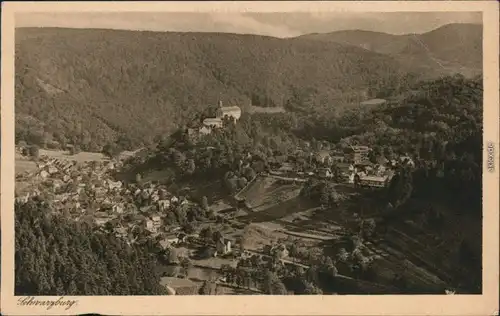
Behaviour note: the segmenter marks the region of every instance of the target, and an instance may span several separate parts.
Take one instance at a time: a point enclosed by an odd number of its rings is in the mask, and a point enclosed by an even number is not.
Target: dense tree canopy
[[[417,79],[422,72],[420,68],[404,67],[392,57],[353,46],[331,42],[322,42],[305,38],[280,39],[253,35],[143,32],[102,30],[80,30],[45,28],[41,29],[18,29],[16,35],[16,136],[18,141],[23,140],[43,146],[63,146],[68,143],[79,144],[83,150],[100,151],[107,143],[118,142],[125,150],[151,143],[155,136],[170,132],[197,117],[213,113],[220,97],[228,105],[237,105],[246,109],[252,104],[260,107],[277,106],[284,107],[290,112],[320,117],[325,113],[334,113],[381,93],[388,95],[404,90]],[[309,128],[323,126],[310,122]]]
[[[51,213],[50,207],[44,201],[31,201],[26,204],[16,204],[15,231],[15,295],[162,295],[166,293],[159,283],[159,277],[156,273],[156,261],[147,248],[128,245],[114,236],[105,234],[97,231],[90,224],[83,222],[74,222],[69,219]]]

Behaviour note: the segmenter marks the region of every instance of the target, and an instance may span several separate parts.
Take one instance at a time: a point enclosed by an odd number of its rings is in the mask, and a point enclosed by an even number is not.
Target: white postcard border
[[[499,122],[499,93],[498,3],[494,1],[429,1],[307,2],[146,2],[18,2],[2,3],[2,37],[1,144],[2,148],[1,175],[2,247],[1,312],[10,315],[71,315],[89,313],[132,315],[317,315],[414,315],[418,314],[435,315],[493,315],[498,309],[499,260],[499,174],[498,170]],[[78,302],[70,309],[24,306],[18,304],[19,297],[14,296],[14,157],[14,13],[19,12],[91,12],[155,12],[159,11],[170,12],[279,12],[316,11],[377,12],[416,11],[420,12],[437,11],[460,11],[483,12],[484,122],[484,144],[491,141],[495,147],[495,170],[491,172],[483,171],[483,295],[354,295],[322,296],[134,296],[127,297],[111,296],[64,297],[64,301],[72,298]],[[35,297],[39,300],[47,299],[57,301],[58,297]]]

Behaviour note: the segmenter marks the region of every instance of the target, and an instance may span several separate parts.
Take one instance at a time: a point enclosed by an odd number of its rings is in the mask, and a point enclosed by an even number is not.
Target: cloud
[[[25,13],[16,15],[16,27],[58,27],[81,28],[102,28],[159,31],[175,31],[184,32],[191,31],[243,33],[283,37],[301,35],[285,25],[276,25],[258,20],[242,13],[143,13],[129,13]]]
[[[278,24],[289,28],[298,33],[326,33],[341,30],[350,30],[357,29],[382,32],[393,34],[423,33],[430,31],[446,24],[455,23],[482,23],[482,14],[478,12],[367,12],[363,13],[357,12],[337,12],[315,12],[293,13],[273,13],[251,14],[253,18],[265,23]]]
[[[210,15],[214,22],[224,26],[226,32],[234,32],[236,29],[238,33],[243,33],[263,35],[279,37],[289,37],[301,35],[301,34],[285,25],[275,25],[258,20],[248,15],[237,13],[238,14],[230,13],[215,13]]]
[[[359,29],[383,32],[395,34],[410,33],[423,33],[450,23],[481,23],[481,13],[467,12],[402,12],[380,13],[325,12],[283,13],[240,13],[236,12],[214,13],[191,13],[126,12],[122,13],[24,13],[16,15],[16,27],[51,27],[128,29],[133,30],[167,31],[190,32],[217,32],[253,34],[280,37],[291,37],[308,33],[322,33],[350,29]]]

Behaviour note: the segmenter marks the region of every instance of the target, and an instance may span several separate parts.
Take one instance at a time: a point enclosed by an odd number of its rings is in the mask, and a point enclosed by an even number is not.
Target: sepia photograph
[[[179,314],[221,312],[225,304],[235,301],[228,309],[240,315],[260,311],[285,314],[295,314],[291,304],[315,304],[313,314],[332,314],[331,306],[350,301],[349,314],[366,314],[362,301],[382,298],[420,298],[420,303],[406,305],[424,314],[434,297],[444,306],[476,299],[463,315],[498,311],[498,112],[498,3],[488,1],[458,5],[455,11],[450,2],[413,3],[381,11],[364,9],[349,2],[318,3],[315,11],[306,3],[268,3],[169,3],[121,4],[123,11],[111,3],[32,4],[38,11],[20,3],[2,6],[2,36],[2,302],[14,314],[72,314],[78,311],[123,314],[130,312]],[[182,312],[167,309],[184,295]],[[149,298],[162,305],[141,308]],[[251,307],[272,302],[276,307]],[[256,303],[265,295],[274,300]],[[144,297],[134,305],[134,296]]]

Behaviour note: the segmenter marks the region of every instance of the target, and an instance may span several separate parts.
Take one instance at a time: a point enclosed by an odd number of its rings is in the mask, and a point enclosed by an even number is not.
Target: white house
[[[145,225],[146,223],[145,227],[146,225],[146,230],[150,231],[152,233],[156,233],[157,231],[153,221],[148,219],[147,221],[146,219]]]
[[[328,150],[322,150],[318,152],[317,152],[315,156],[316,161],[323,164],[330,164],[334,161],[333,160]]]
[[[205,125],[199,129],[199,132],[202,134],[207,135],[211,133],[211,130],[209,126]]]
[[[117,189],[121,188],[123,184],[122,183],[121,181],[117,181],[115,182],[111,180],[108,180],[108,187],[110,190]]]
[[[333,174],[329,168],[320,168],[318,171],[318,175],[323,178],[330,178],[334,175]]]
[[[124,212],[124,208],[122,204],[115,204],[112,206],[112,210],[115,214],[116,213],[120,214]]]
[[[276,246],[271,249],[271,253],[274,254],[275,254],[279,257],[277,258],[283,259],[287,257],[288,257],[289,253],[285,245],[279,244],[281,245]]]
[[[223,124],[221,118],[207,118],[203,120],[203,125],[207,127],[209,127],[222,128]]]
[[[226,241],[222,238],[216,242],[216,251],[215,256],[218,254],[226,254],[231,252],[231,242],[228,240]]]
[[[154,203],[157,203],[155,202],[159,201],[159,195],[157,194],[153,194],[151,197],[151,201]]]
[[[231,106],[225,107],[222,105],[222,101],[219,101],[219,108],[218,108],[216,113],[216,117],[220,119],[224,118],[225,116],[232,117],[236,120],[238,120],[241,116],[241,109],[237,106]]]
[[[163,211],[167,210],[170,206],[170,200],[160,200],[159,199],[158,204],[159,211]]]
[[[409,166],[414,167],[415,165],[414,160],[413,162],[412,158],[407,155],[402,155],[404,156],[400,156],[400,162],[403,164],[405,164]]]
[[[57,167],[49,166],[47,171],[48,171],[49,174],[53,174],[58,172],[58,169],[56,168]]]
[[[39,174],[41,178],[46,178],[50,175],[49,174],[47,171],[43,170],[39,173]]]
[[[154,227],[157,228],[161,227],[162,221],[161,222],[161,217],[156,215],[151,217],[153,224]]]

